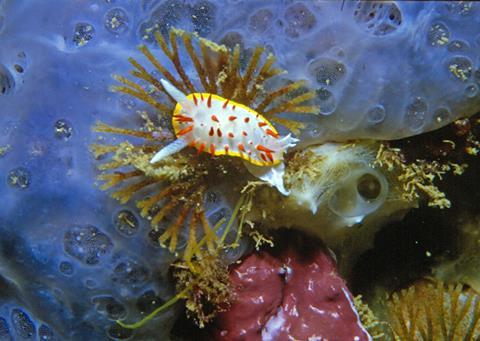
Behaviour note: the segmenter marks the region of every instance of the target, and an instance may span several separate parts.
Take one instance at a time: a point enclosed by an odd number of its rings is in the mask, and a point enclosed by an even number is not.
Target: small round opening
[[[357,191],[365,200],[370,201],[377,199],[381,192],[382,187],[378,179],[373,175],[368,173],[363,175],[358,179],[357,186]]]
[[[23,73],[24,71],[23,67],[17,64],[14,65],[15,70],[19,73]]]
[[[386,200],[388,193],[388,182],[384,175],[375,170],[368,167],[362,167],[351,171],[338,183],[336,188],[332,191],[332,195],[329,199],[329,208],[336,214],[345,218],[362,218],[380,208]]]

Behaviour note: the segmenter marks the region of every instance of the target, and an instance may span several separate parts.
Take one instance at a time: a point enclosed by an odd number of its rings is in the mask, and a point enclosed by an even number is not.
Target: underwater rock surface
[[[443,125],[462,115],[471,115],[473,106],[479,103],[479,5],[473,2],[443,3],[398,2],[385,5],[375,2],[272,1],[235,1],[221,2],[202,0],[131,1],[114,0],[28,1],[2,0],[0,4],[0,177],[0,194],[3,200],[0,211],[0,337],[6,339],[48,339],[93,340],[166,337],[176,312],[171,310],[140,330],[123,330],[112,321],[120,318],[137,320],[149,313],[171,295],[172,289],[166,273],[172,257],[157,245],[146,222],[140,219],[132,205],[119,205],[94,186],[96,173],[88,147],[95,139],[90,128],[98,118],[127,124],[137,121],[134,111],[144,109],[138,100],[109,91],[112,73],[125,74],[129,68],[127,57],[142,58],[136,47],[141,42],[152,43],[152,32],[157,29],[163,33],[175,26],[230,46],[239,43],[247,55],[255,44],[267,45],[278,57],[279,64],[289,72],[285,79],[307,78],[318,93],[319,116],[311,122],[303,138],[307,143],[363,137],[388,139],[417,134]],[[220,197],[212,193],[208,217],[213,221],[230,213]]]
[[[278,257],[274,257],[265,252],[255,253],[247,257],[239,264],[232,267],[230,276],[237,298],[235,298],[229,311],[220,314],[217,323],[217,340],[306,340],[311,338],[334,340],[370,340],[369,335],[361,325],[353,304],[353,299],[344,282],[336,272],[335,263],[325,249],[316,252],[311,258],[305,259],[296,251],[288,250]]]

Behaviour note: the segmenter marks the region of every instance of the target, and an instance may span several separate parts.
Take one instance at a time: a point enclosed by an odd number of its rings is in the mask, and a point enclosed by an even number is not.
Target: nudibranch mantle
[[[283,154],[289,148],[294,146],[298,140],[289,135],[281,137],[273,125],[263,116],[245,105],[226,99],[214,94],[204,93],[194,93],[186,95],[162,78],[161,82],[166,91],[177,101],[172,117],[172,123],[177,139],[157,152],[150,162],[155,163],[170,155],[175,153],[188,146],[195,147],[199,153],[204,152],[209,153],[213,156],[224,155],[242,158],[251,173],[278,188],[281,193],[288,194],[283,185]]]

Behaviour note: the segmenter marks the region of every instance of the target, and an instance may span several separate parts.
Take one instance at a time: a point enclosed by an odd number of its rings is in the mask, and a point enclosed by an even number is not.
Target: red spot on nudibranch
[[[263,122],[259,122],[258,125],[259,127],[263,127],[267,125],[267,123]]]
[[[267,161],[267,160],[264,154],[260,154],[260,155],[263,161],[264,160],[266,163]]]
[[[204,98],[202,93],[201,92],[200,96],[202,103],[204,100]]]
[[[236,107],[236,105],[233,105],[232,107],[232,111],[234,111]]]
[[[207,101],[207,104],[208,108],[211,108],[211,100],[212,96],[210,93]]]
[[[218,137],[222,137],[222,133],[220,129],[221,128],[217,128],[217,133]]]
[[[205,143],[201,143],[201,144],[198,149],[198,153],[196,154],[200,154],[204,150],[206,146]]]
[[[195,106],[199,105],[198,104],[198,101],[195,95],[196,94],[192,94],[192,95],[194,102]]]
[[[174,115],[174,119],[179,122],[193,122],[193,119],[190,117],[182,115]]]
[[[270,153],[274,152],[274,151],[262,145],[257,145],[256,149],[263,152],[268,153]]]
[[[209,136],[213,136],[214,134],[214,129],[215,128],[211,127],[209,132]]]
[[[213,144],[210,144],[210,153],[213,157],[215,154],[215,144],[211,143]]]
[[[224,148],[225,151],[228,155],[229,150],[229,146],[227,145],[225,145]]]
[[[242,131],[243,136],[247,136],[248,135],[246,131]]]
[[[230,132],[228,134],[229,139],[230,138],[234,138],[234,134]]]
[[[229,99],[227,99],[224,103],[222,107],[224,110],[226,108],[229,102]]]
[[[267,135],[269,135],[275,138],[277,138],[280,136],[278,135],[280,134],[276,133],[270,129],[267,129],[266,131]]]
[[[273,157],[271,153],[267,152],[266,154],[269,160],[273,163],[274,159],[273,161]]]
[[[183,129],[178,132],[177,131],[177,136],[181,136],[186,134],[192,131],[193,130],[193,126],[191,125]]]
[[[238,149],[243,152],[245,152],[246,151],[244,145],[241,143],[238,144]]]
[[[233,121],[237,119],[237,117],[235,116],[229,116],[228,120],[229,119],[231,121]]]
[[[244,122],[247,123],[249,122],[250,118],[249,117],[245,117]]]
[[[218,122],[219,122],[218,117],[217,119],[216,115],[212,115],[211,118],[213,121]]]

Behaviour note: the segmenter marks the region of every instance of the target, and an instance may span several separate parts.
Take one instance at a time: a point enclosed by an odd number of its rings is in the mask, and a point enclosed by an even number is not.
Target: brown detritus
[[[227,309],[232,298],[232,292],[229,279],[228,267],[225,263],[221,262],[217,255],[213,254],[206,254],[200,256],[188,264],[185,262],[178,262],[173,265],[174,275],[177,285],[177,292],[181,292],[188,288],[187,295],[185,295],[185,304],[188,316],[193,319],[200,328],[204,328],[218,313]]]
[[[264,247],[268,245],[269,247],[273,247],[274,245],[273,238],[265,234],[258,231],[259,230],[252,229],[249,234],[249,235],[253,240],[255,245],[254,246],[257,251],[262,247]]]
[[[472,127],[469,118],[462,118],[464,119],[460,119],[453,122],[453,128],[455,135],[460,136],[465,136],[470,133]]]
[[[403,152],[407,161],[412,162],[417,159],[423,159],[429,161],[436,161],[443,162],[448,161],[459,164],[464,163],[469,161],[469,156],[477,155],[480,150],[480,113],[467,118],[459,119],[440,129],[431,132],[396,141],[391,141],[391,146],[395,148],[400,148]],[[417,147],[422,144],[421,150]]]
[[[450,162],[429,161],[421,159],[418,159],[413,162],[408,162],[405,157],[403,152],[398,148],[392,148],[385,144],[381,144],[374,162],[375,166],[381,167],[388,171],[393,173],[396,178],[401,184],[401,198],[410,202],[415,202],[422,195],[426,198],[429,206],[442,208],[449,208],[451,204],[442,191],[434,183],[437,179],[441,180],[443,175],[450,172],[456,175],[461,175],[466,167],[465,163],[461,165]]]

